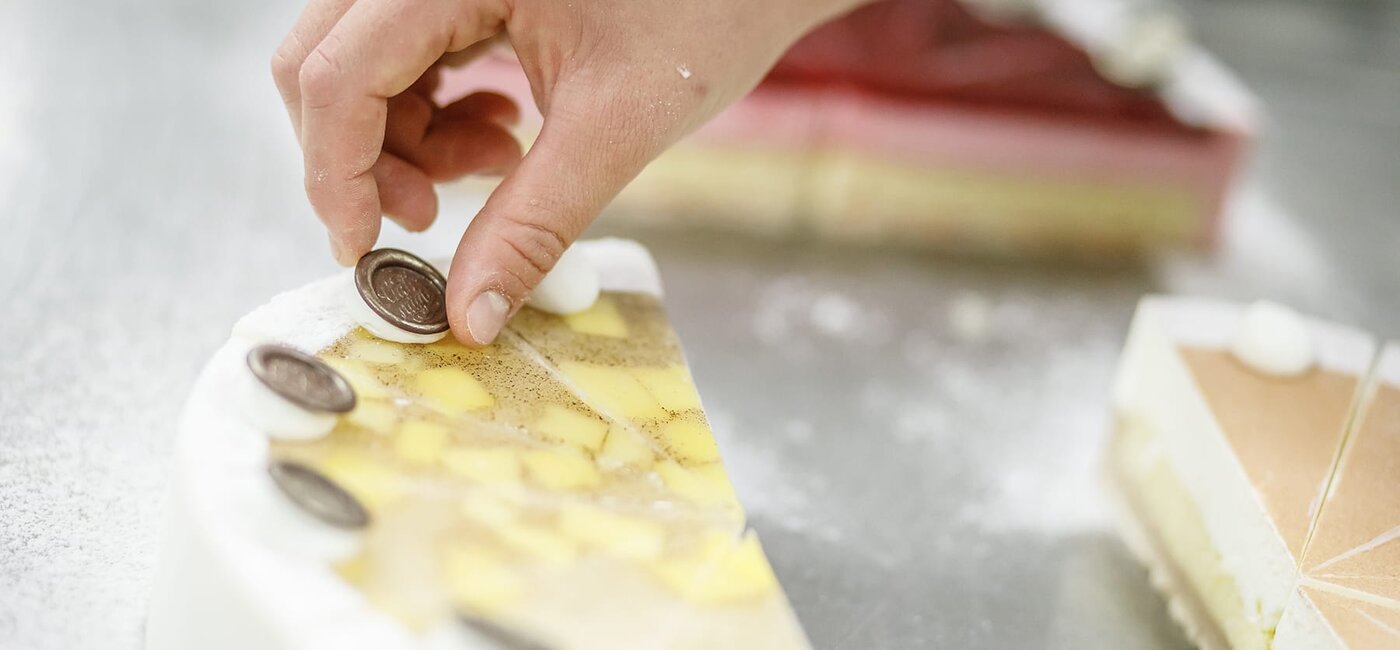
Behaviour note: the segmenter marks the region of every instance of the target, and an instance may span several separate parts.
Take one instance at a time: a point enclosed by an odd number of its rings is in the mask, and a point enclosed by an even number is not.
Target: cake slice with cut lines
[[[1141,301],[1130,332],[1115,389],[1117,430],[1109,449],[1113,481],[1126,503],[1125,522],[1135,549],[1155,571],[1177,614],[1199,644],[1208,647],[1267,648],[1294,586],[1307,540],[1375,348],[1367,334],[1288,313],[1283,328],[1269,328],[1275,308],[1267,305],[1249,308],[1203,299],[1149,297]],[[1306,365],[1289,373],[1269,373],[1250,352],[1273,340],[1279,329],[1291,334],[1278,348],[1305,351]]]
[[[337,648],[510,648],[593,649],[808,648],[808,643],[732,490],[676,337],[667,323],[650,257],[632,242],[608,240],[575,245],[598,269],[604,290],[590,309],[564,317],[524,308],[492,346],[472,350],[448,338],[425,344],[382,341],[361,328],[342,303],[347,279],[340,275],[283,295],[241,320],[233,337],[211,360],[189,400],[181,428],[169,538],[148,621],[147,648]],[[354,406],[322,437],[274,437],[250,424],[231,395],[249,350],[269,342],[313,353],[354,389]],[[330,524],[316,512],[340,506],[356,510]]]
[[[1367,333],[1298,315],[1285,308],[1263,302],[1247,307],[1202,299],[1150,297],[1140,302],[1122,361],[1115,393],[1117,425],[1108,453],[1111,476],[1124,505],[1123,527],[1128,544],[1142,559],[1191,639],[1204,648],[1400,648],[1400,467],[1400,347],[1392,344],[1376,359],[1376,343]]]

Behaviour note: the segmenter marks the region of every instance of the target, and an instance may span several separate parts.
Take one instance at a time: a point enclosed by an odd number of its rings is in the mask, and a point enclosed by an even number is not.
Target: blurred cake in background
[[[966,251],[1117,256],[1153,246],[1208,246],[1214,241],[1224,200],[1237,177],[1256,121],[1252,100],[1229,73],[1189,42],[1175,15],[1118,0],[1015,1],[883,0],[821,27],[795,45],[756,90],[649,166],[612,205],[610,217],[785,235],[808,232],[838,240],[935,246]],[[534,105],[516,61],[494,56],[448,76],[443,90],[454,95],[481,88],[504,90],[528,108]]]

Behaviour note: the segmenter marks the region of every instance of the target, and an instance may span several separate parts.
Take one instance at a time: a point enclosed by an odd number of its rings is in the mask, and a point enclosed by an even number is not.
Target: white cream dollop
[[[419,334],[401,329],[382,317],[369,307],[355,285],[353,274],[348,274],[342,293],[346,308],[356,323],[378,338],[398,343],[413,344],[429,344],[441,340],[447,335],[447,331],[431,334]]]
[[[336,414],[314,412],[304,408],[279,395],[259,380],[247,366],[243,364],[238,388],[241,411],[252,427],[275,439],[303,441],[317,439],[329,433],[337,421]]]
[[[1257,301],[1248,308],[1237,327],[1231,342],[1231,352],[1240,361],[1261,373],[1280,376],[1298,376],[1314,366],[1316,351],[1313,337],[1302,317],[1289,307],[1267,301]]]
[[[574,247],[570,247],[530,295],[527,303],[540,310],[561,315],[577,313],[588,309],[596,302],[600,292],[600,276],[598,270],[587,256]]]
[[[279,490],[271,477],[264,474],[243,486],[238,498],[253,531],[268,546],[301,558],[331,562],[350,560],[362,547],[362,538],[356,531],[346,530],[330,526],[304,511]]]
[[[1172,14],[1159,11],[1149,11],[1133,18],[1121,35],[1110,47],[1096,53],[1094,61],[1099,72],[1112,81],[1126,87],[1143,87],[1158,83],[1168,75],[1174,62],[1189,43],[1184,26],[1179,18]]]

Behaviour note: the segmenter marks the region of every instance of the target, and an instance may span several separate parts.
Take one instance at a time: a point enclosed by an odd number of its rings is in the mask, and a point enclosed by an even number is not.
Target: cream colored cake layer
[[[1123,250],[1143,245],[1190,242],[1206,238],[1210,208],[1198,204],[1190,187],[1147,179],[1132,181],[1087,180],[1045,172],[988,171],[884,161],[844,151],[784,152],[691,144],[680,146],[650,164],[619,196],[611,211],[621,216],[643,217],[648,221],[669,217],[765,232],[782,232],[807,227],[837,237],[857,240],[932,243],[966,241],[998,246]]]
[[[1222,565],[1220,555],[1213,546],[1189,492],[1171,468],[1162,452],[1160,434],[1146,422],[1130,419],[1119,419],[1110,447],[1111,475],[1131,512],[1123,513],[1143,539],[1137,541],[1144,547],[1135,550],[1154,572],[1154,583],[1164,591],[1174,617],[1186,627],[1192,640],[1204,648],[1264,649],[1268,647],[1268,635],[1246,615],[1238,586]]]
[[[1153,180],[1125,181],[1093,180],[1056,175],[1054,169],[1032,172],[996,171],[917,165],[869,158],[845,152],[825,152],[815,156],[807,178],[809,190],[804,208],[818,230],[840,237],[871,241],[965,241],[1035,248],[1075,247],[1110,250],[1157,244],[1184,243],[1203,238],[1210,209],[1193,201],[1190,188]]]
[[[609,209],[609,214],[651,223],[669,221],[725,227],[751,232],[779,234],[788,233],[799,227],[806,167],[801,152],[788,153],[765,150],[718,150],[701,148],[694,145],[680,145],[647,166],[620,194]]]

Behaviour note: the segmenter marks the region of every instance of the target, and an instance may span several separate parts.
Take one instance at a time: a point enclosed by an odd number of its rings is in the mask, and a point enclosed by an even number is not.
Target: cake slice
[[[643,223],[673,223],[772,234],[814,233],[831,239],[986,252],[1039,253],[1111,257],[1160,246],[1208,246],[1216,241],[1220,216],[1256,126],[1254,102],[1232,75],[1184,37],[1184,28],[1159,9],[1121,0],[1040,0],[1014,3],[947,0],[886,0],[866,5],[812,32],[793,47],[755,90],[646,167],[612,204],[608,216]],[[529,138],[541,121],[519,63],[506,56],[489,56],[444,77],[439,99],[445,102],[479,88],[507,93],[526,110],[522,129]],[[678,85],[705,83],[706,69],[674,77]],[[1013,12],[982,11],[989,4]]]
[[[1201,646],[1266,649],[1298,584],[1299,570],[1374,352],[1372,339],[1362,332],[1297,316],[1282,308],[1265,304],[1248,308],[1207,300],[1149,297],[1140,304],[1129,335],[1114,393],[1116,424],[1109,457],[1112,477],[1125,504],[1125,529],[1130,546],[1152,567],[1154,579],[1171,600],[1173,612]]]
[[[1346,445],[1303,562],[1303,579],[1280,624],[1277,648],[1373,648],[1400,647],[1400,345],[1390,344],[1378,362],[1365,400]]]
[[[645,250],[630,241],[608,240],[575,245],[599,274],[603,292],[585,311],[562,316],[524,308],[491,347],[471,350],[448,338],[428,343],[394,343],[358,327],[345,274],[279,296],[238,323],[232,337],[210,360],[187,404],[178,442],[168,540],[150,609],[146,644],[151,650],[261,648],[288,650],[508,648],[597,649],[808,648],[808,644],[734,495],[676,336],[665,317],[656,270]],[[316,390],[350,387],[353,407],[316,435],[283,436],[247,417],[248,403],[237,398],[248,379],[250,349],[297,360],[299,352],[316,355],[302,364],[331,374]]]

